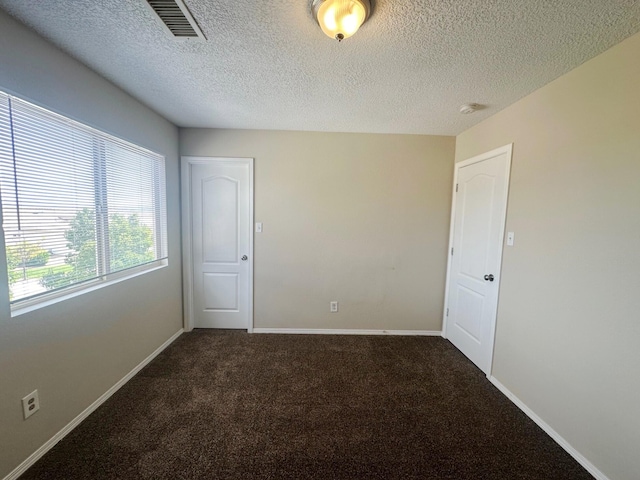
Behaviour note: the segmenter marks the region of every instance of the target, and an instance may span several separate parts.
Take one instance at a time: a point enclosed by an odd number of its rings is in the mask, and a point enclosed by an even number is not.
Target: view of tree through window
[[[166,225],[164,171],[164,158],[152,152],[0,92],[0,180],[3,220],[11,302],[34,298],[50,292],[90,282],[107,280],[112,274],[136,267],[140,268],[166,258]]]
[[[97,274],[95,229],[93,220],[95,216],[94,212],[88,209],[82,209],[72,221],[69,229],[64,232],[70,252],[65,257],[65,263],[68,268],[60,269],[51,268],[45,272],[40,281],[41,285],[47,289],[56,289],[73,284],[77,278],[94,278]],[[111,267],[115,270],[121,270],[154,261],[152,229],[140,223],[137,215],[133,214],[127,218],[116,213],[109,219],[109,244],[113,261]]]

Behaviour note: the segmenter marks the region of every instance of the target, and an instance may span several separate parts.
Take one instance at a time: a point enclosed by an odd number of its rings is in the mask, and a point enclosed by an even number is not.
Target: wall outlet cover
[[[35,390],[29,394],[22,399],[23,413],[25,420],[35,413],[39,410],[39,401],[38,392],[39,391]]]

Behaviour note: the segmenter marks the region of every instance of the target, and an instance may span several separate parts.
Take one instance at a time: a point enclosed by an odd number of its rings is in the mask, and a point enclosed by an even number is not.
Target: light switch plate
[[[508,232],[507,237],[507,245],[509,246],[513,246],[514,244],[514,236],[515,236],[514,232]]]
[[[262,231],[262,224],[261,222],[257,222],[255,225],[255,229],[256,233],[261,233]]]

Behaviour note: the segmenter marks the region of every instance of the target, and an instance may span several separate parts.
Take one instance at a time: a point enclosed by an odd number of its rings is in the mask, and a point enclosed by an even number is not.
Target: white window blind
[[[119,272],[153,266],[167,258],[165,183],[164,158],[160,155],[14,97],[0,92],[0,187],[7,260],[12,303],[28,301],[68,289],[107,280]]]

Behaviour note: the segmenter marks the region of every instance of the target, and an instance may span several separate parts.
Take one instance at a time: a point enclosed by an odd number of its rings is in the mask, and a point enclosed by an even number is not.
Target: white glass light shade
[[[314,7],[319,25],[325,34],[331,38],[337,39],[340,41],[355,34],[360,27],[368,17],[370,8],[369,0],[316,0]]]

